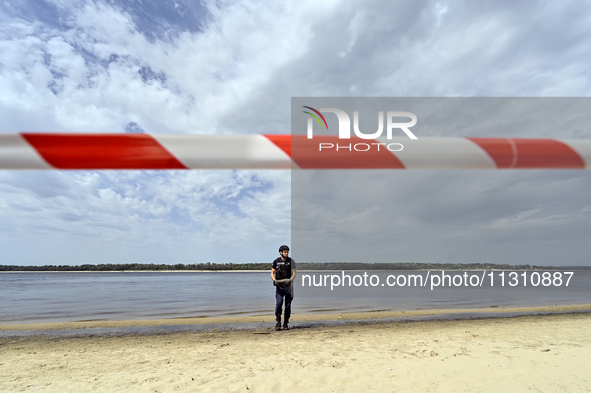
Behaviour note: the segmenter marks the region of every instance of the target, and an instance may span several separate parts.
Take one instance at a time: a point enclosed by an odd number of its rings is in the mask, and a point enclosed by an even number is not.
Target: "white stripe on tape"
[[[578,140],[560,139],[556,139],[565,144],[575,151],[583,160],[586,166],[584,167],[587,169],[591,169],[591,140],[586,140],[582,139]]]
[[[21,169],[26,170],[41,169],[45,170],[54,168],[48,164],[30,144],[19,134],[0,134],[0,168],[12,170],[13,169]]]
[[[162,135],[152,135],[155,139],[188,168],[195,169],[291,169],[291,158],[263,135],[259,135]]]
[[[394,138],[390,140],[384,138],[378,138],[379,142],[390,146],[390,150],[396,150],[396,146],[391,144],[397,143],[404,146],[403,150],[393,152],[407,169],[497,169],[496,165],[492,158],[482,149],[474,143],[464,138],[441,138],[433,137],[414,140],[407,138]]]

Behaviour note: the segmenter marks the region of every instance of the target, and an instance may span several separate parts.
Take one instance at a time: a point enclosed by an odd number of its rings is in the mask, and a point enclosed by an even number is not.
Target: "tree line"
[[[96,265],[88,264],[71,266],[65,265],[23,266],[11,265],[0,265],[0,271],[97,271],[101,272],[108,271],[178,271],[189,270],[212,271],[259,270],[271,270],[271,263],[233,263],[221,264],[208,262],[196,264],[177,264],[173,265],[163,264],[143,264],[139,263],[117,264],[100,264]],[[497,264],[485,263],[470,263],[466,264],[456,263],[371,263],[349,262],[332,262],[328,263],[297,263],[297,270],[471,270],[475,269],[530,270],[550,270],[556,268],[549,266]]]

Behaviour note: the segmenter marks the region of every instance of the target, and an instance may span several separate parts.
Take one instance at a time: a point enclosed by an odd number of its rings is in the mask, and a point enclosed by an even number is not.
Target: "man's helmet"
[[[282,245],[281,247],[280,245],[279,252],[281,252],[285,250],[289,251],[290,250],[288,246],[286,245]]]

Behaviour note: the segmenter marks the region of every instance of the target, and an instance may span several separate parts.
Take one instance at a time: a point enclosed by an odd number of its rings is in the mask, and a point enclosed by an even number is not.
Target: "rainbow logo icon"
[[[323,115],[317,110],[311,107],[305,106],[302,107],[309,109],[317,114],[323,121],[328,131],[328,126],[326,121]],[[307,111],[301,111],[304,113],[308,114],[314,118],[318,123],[320,126],[322,130],[323,126],[318,117],[312,113]]]

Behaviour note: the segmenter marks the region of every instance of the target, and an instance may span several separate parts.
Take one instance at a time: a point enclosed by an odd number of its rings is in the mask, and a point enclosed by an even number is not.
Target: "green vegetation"
[[[142,264],[138,263],[122,264],[108,264],[92,265],[88,264],[72,266],[66,265],[23,266],[9,265],[0,265],[0,271],[128,271],[161,271],[165,270],[172,271],[194,270],[211,271],[259,270],[271,270],[271,263],[237,263],[220,264],[207,262],[198,264],[177,264],[173,265],[163,264]],[[519,265],[480,263],[461,264],[457,263],[359,263],[353,262],[345,263],[334,262],[330,263],[297,263],[298,270],[413,270],[472,270],[476,269],[531,270],[551,270],[556,268],[549,266]]]

